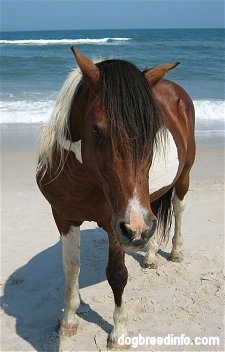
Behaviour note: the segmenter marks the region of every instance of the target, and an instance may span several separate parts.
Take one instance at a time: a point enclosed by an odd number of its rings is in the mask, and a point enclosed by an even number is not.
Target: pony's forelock
[[[109,134],[111,137],[112,150],[114,154],[122,153],[130,157],[136,166],[137,161],[149,163],[146,156],[151,156],[151,152],[153,151],[153,147],[157,147],[158,140],[163,138],[163,132],[164,120],[162,115],[155,102],[148,83],[143,74],[136,66],[131,63],[124,60],[107,60],[98,64],[101,72],[100,97],[105,108],[109,122]],[[161,130],[162,133],[157,133]]]

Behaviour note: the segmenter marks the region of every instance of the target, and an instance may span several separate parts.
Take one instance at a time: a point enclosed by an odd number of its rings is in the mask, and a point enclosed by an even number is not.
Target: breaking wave
[[[0,40],[0,45],[26,45],[24,46],[30,45],[32,46],[37,45],[41,46],[48,45],[52,45],[83,44],[100,44],[98,45],[107,44],[112,44],[114,43],[128,41],[132,39],[133,38],[127,38],[113,37],[111,38],[107,38],[93,39],[89,38],[69,39],[40,39],[36,40],[34,39],[14,40]]]

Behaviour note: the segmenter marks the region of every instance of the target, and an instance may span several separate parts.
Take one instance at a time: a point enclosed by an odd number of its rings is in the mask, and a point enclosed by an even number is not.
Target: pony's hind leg
[[[176,262],[181,262],[183,259],[183,255],[181,249],[183,242],[182,234],[181,229],[182,219],[182,215],[185,208],[185,199],[184,197],[181,201],[179,198],[175,193],[173,201],[174,213],[175,218],[175,222],[174,235],[172,239],[172,250],[170,254],[169,260]]]
[[[170,254],[169,260],[176,262],[181,262],[183,259],[183,255],[181,249],[183,243],[182,232],[182,217],[185,206],[186,205],[185,196],[188,191],[189,185],[189,174],[190,168],[185,168],[187,169],[184,169],[182,174],[180,178],[177,182],[175,186],[175,190],[173,200],[173,206],[175,221],[174,235],[172,239],[172,250]]]
[[[124,261],[125,253],[116,238],[115,235],[110,227],[104,227],[108,234],[109,240],[109,252],[108,265],[106,269],[106,275],[113,292],[115,304],[115,308],[113,316],[114,326],[112,331],[109,335],[107,343],[107,348],[120,349],[127,348],[130,346],[119,344],[119,337],[123,336],[127,337],[127,313],[124,305],[122,300],[122,296],[128,277],[128,272]]]
[[[71,226],[70,230],[66,235],[62,235],[62,246],[63,262],[64,274],[65,272],[66,289],[64,313],[59,332],[61,335],[70,336],[75,335],[77,330],[78,324],[77,318],[75,314],[78,308],[80,303],[79,294],[79,284],[78,280],[80,268],[80,227]]]
[[[157,238],[158,238],[158,236],[157,229],[155,233],[152,237],[151,237],[146,247],[146,254],[144,260],[144,267],[147,268],[153,269],[157,269],[157,259],[156,255],[160,247],[160,245]]]
[[[171,223],[172,211],[172,207],[171,202],[173,195],[173,188],[171,188],[160,198],[151,204],[153,212],[157,217],[159,222],[156,231],[150,239],[146,247],[146,254],[144,260],[144,268],[157,269],[157,257],[156,255],[160,248],[164,248],[167,245],[169,237]]]

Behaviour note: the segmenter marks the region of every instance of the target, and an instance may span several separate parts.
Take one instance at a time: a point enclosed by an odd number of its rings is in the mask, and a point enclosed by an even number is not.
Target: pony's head
[[[76,49],[72,49],[83,76],[73,100],[70,116],[70,138],[74,141],[81,139],[82,149],[82,159],[83,163],[93,177],[103,190],[106,198],[112,210],[111,225],[120,243],[127,247],[133,247],[137,249],[145,245],[156,229],[156,218],[151,209],[149,189],[149,169],[152,161],[153,147],[156,147],[162,137],[163,125],[163,118],[155,102],[151,91],[150,84],[158,79],[156,74],[148,71],[142,72],[135,66],[127,61],[119,60],[108,60],[95,64]]]

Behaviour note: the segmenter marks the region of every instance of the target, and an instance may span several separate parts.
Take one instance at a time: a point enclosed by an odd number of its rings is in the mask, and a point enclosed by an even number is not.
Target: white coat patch
[[[71,141],[64,138],[63,139],[59,139],[59,141],[58,141],[61,147],[69,151],[72,151],[75,155],[77,160],[81,163],[83,163],[82,159],[81,150],[81,140],[80,140],[76,142],[71,142]]]
[[[167,135],[164,144],[163,148],[158,150],[154,150],[152,164],[149,171],[149,191],[150,195],[164,187],[168,186],[172,183],[176,176],[178,170],[179,164],[178,154],[177,147],[171,133],[167,130]]]

